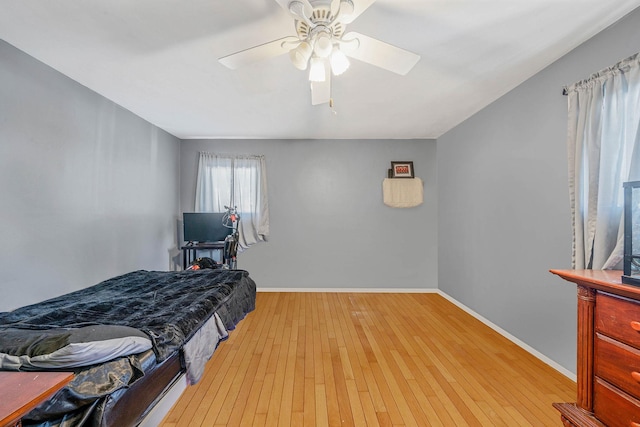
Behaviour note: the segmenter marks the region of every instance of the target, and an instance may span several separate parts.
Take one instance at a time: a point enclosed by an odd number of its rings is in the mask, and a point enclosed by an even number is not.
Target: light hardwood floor
[[[575,400],[575,383],[517,346],[437,294],[313,293],[258,293],[256,310],[248,315],[219,347],[208,364],[204,376],[199,383],[188,388],[164,420],[162,426],[423,426],[561,426],[560,416],[550,404]]]

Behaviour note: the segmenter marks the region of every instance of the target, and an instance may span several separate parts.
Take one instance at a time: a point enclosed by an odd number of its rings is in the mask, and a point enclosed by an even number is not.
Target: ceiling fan
[[[312,105],[327,103],[331,101],[331,75],[341,75],[349,66],[349,57],[403,75],[407,74],[420,59],[419,55],[356,32],[345,32],[346,26],[366,10],[376,0],[274,0],[294,18],[296,36],[290,36],[278,39],[219,58],[219,62],[231,69],[235,69],[251,63],[288,53],[294,66],[301,70],[309,69],[309,78],[311,86]]]

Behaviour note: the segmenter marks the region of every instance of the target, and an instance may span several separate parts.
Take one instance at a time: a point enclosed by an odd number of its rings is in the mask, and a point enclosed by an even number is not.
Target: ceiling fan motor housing
[[[295,19],[296,32],[301,40],[306,40],[312,38],[317,34],[321,32],[326,32],[333,38],[340,39],[344,33],[345,27],[343,23],[337,20],[331,10],[331,2],[328,0],[310,0],[309,2],[313,7],[313,14],[307,18],[312,25],[301,19]]]

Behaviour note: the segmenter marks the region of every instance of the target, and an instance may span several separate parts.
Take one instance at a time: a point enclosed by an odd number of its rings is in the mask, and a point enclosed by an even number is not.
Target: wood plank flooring
[[[163,421],[162,426],[383,426],[561,426],[559,414],[550,404],[575,400],[575,383],[486,326],[437,294],[329,293],[258,293],[256,310],[247,316],[219,347],[208,364],[205,374],[199,383],[188,388]]]

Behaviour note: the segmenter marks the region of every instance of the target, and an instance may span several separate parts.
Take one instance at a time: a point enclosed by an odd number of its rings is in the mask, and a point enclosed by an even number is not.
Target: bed
[[[28,414],[22,421],[24,426],[137,426],[180,378],[191,384],[199,380],[206,364],[218,345],[255,306],[256,285],[245,270],[204,269],[172,272],[136,271],[112,278],[93,286],[43,302],[0,314],[0,370],[57,370],[74,372],[75,376],[71,383]]]

